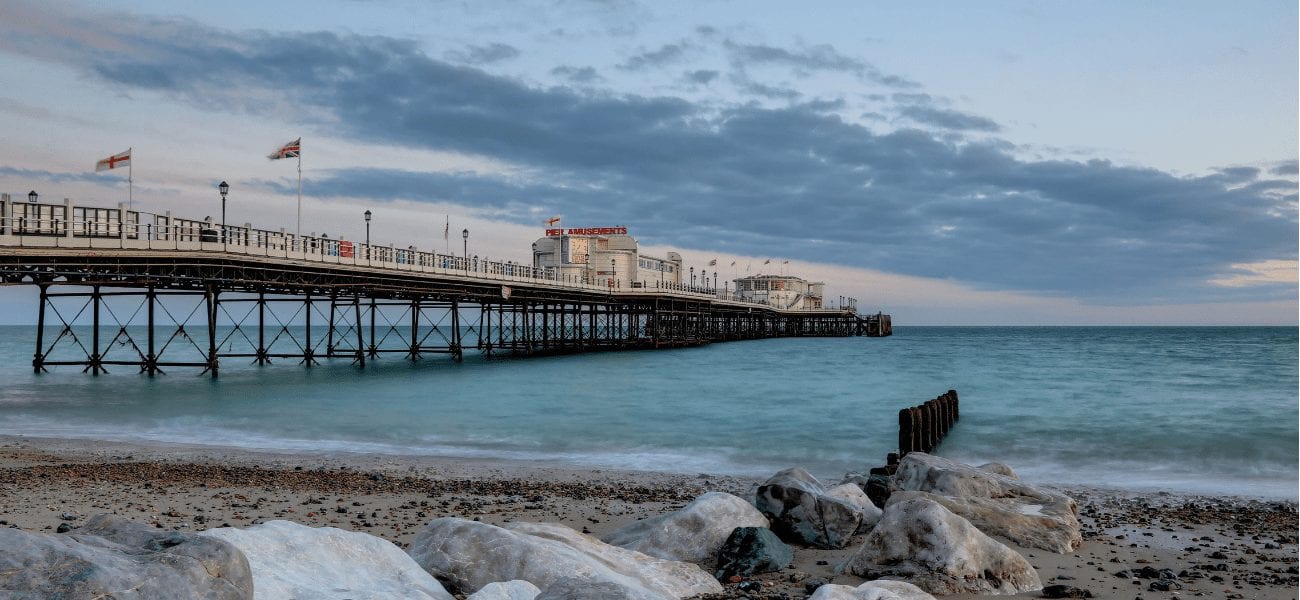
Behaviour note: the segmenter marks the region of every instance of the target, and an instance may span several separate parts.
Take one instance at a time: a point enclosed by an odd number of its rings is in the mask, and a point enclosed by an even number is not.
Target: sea
[[[80,367],[54,366],[39,376],[31,369],[35,326],[0,326],[0,434],[193,444],[300,453],[343,452],[539,461],[583,468],[763,476],[798,465],[827,480],[882,464],[897,445],[897,411],[957,389],[962,417],[934,453],[966,463],[1004,462],[1029,481],[1128,490],[1296,499],[1298,481],[1298,364],[1296,327],[895,327],[892,338],[793,338],[730,342],[683,349],[610,352],[530,358],[485,358],[469,351],[462,363],[434,354],[414,363],[392,354],[359,367],[339,358],[306,369],[291,358],[263,367],[244,359],[225,359],[218,380],[200,374],[200,369],[174,367],[152,378],[120,365],[99,376],[82,373]]]

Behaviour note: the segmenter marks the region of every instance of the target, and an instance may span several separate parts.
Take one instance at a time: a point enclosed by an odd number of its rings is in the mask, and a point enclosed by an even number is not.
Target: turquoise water
[[[727,343],[689,349],[591,354],[544,358],[483,360],[472,353],[462,365],[436,355],[413,365],[393,354],[360,369],[340,359],[307,370],[289,361],[264,368],[226,360],[217,382],[180,367],[152,379],[120,366],[107,376],[83,375],[77,367],[53,367],[48,375],[30,373],[35,327],[0,327],[0,433],[180,442],[301,451],[350,451],[557,461],[580,466],[759,475],[800,465],[826,477],[879,464],[896,445],[897,410],[957,388],[962,398],[962,419],[936,453],[965,461],[1002,460],[1037,482],[1295,498],[1297,486],[1297,330],[1293,328],[980,328],[899,326],[891,338],[780,339]]]

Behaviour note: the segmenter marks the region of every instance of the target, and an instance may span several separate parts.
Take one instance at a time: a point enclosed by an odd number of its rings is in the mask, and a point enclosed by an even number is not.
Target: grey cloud
[[[592,66],[583,67],[561,66],[552,69],[550,73],[555,76],[561,77],[573,83],[588,84],[597,83],[605,80]]]
[[[645,242],[769,254],[964,281],[980,287],[1068,295],[1108,302],[1183,302],[1230,298],[1294,298],[1294,285],[1256,290],[1225,290],[1204,283],[1235,264],[1296,256],[1296,192],[1274,184],[1229,185],[1222,173],[1193,178],[1101,161],[1025,160],[1004,140],[965,141],[962,137],[907,128],[882,134],[842,118],[823,101],[779,107],[698,105],[679,98],[587,93],[568,87],[541,88],[430,58],[411,42],[380,37],[315,33],[276,34],[198,31],[164,23],[128,31],[105,31],[134,52],[111,54],[69,46],[63,64],[126,90],[150,89],[216,110],[269,110],[246,102],[249,93],[286,93],[327,118],[334,134],[365,142],[489,156],[540,176],[426,173],[357,168],[314,175],[305,182],[310,192],[383,198],[444,199],[476,207],[493,207],[525,224],[536,220],[521,207],[541,208],[585,223],[630,223]],[[989,127],[958,113],[958,126]]]
[[[663,66],[681,61],[685,55],[686,46],[682,44],[667,44],[657,50],[638,54],[619,64],[618,68],[633,71]]]
[[[720,73],[715,70],[694,70],[686,73],[685,76],[686,80],[694,84],[707,85],[719,77]]]
[[[493,43],[486,46],[469,46],[463,50],[450,51],[446,53],[446,57],[451,61],[474,65],[484,65],[514,58],[520,55],[520,51],[515,47],[501,43]]]
[[[895,102],[901,104],[906,104],[927,105],[932,103],[934,99],[931,95],[924,93],[893,93],[890,98]]]
[[[980,116],[949,109],[934,108],[930,106],[914,105],[905,105],[898,110],[900,115],[915,122],[944,129],[960,131],[973,131],[996,132],[1002,128],[993,120]]]
[[[723,46],[731,53],[734,62],[743,67],[758,64],[780,64],[800,70],[841,72],[855,75],[869,81],[896,88],[914,88],[920,85],[897,75],[886,75],[868,63],[839,53],[833,46],[822,44],[799,50],[792,50],[760,44],[742,44],[726,39]]]
[[[1300,161],[1294,160],[1278,162],[1274,167],[1269,170],[1270,174],[1278,176],[1294,176],[1300,173]]]

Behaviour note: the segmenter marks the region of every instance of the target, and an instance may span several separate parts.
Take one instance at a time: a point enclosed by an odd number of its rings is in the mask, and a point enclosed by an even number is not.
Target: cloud
[[[1241,263],[1230,265],[1231,273],[1208,280],[1212,285],[1235,288],[1282,284],[1294,290],[1297,280],[1297,274],[1300,264],[1295,260],[1266,260],[1253,263]]]
[[[955,131],[972,131],[997,132],[1002,129],[997,123],[990,119],[980,116],[955,110],[937,108],[929,106],[912,105],[900,107],[899,114],[903,117],[918,123]]]
[[[598,83],[605,80],[594,68],[589,66],[585,67],[559,66],[549,71],[552,75],[563,78],[573,83],[586,84]]]
[[[1295,176],[1300,173],[1300,161],[1294,160],[1280,162],[1269,170],[1270,174],[1278,176]]]
[[[706,85],[710,83],[719,77],[720,73],[715,70],[694,70],[686,73],[684,77],[688,81],[695,84]]]
[[[840,53],[832,46],[824,44],[796,50],[790,50],[773,46],[758,44],[745,44],[727,40],[722,43],[731,55],[733,62],[742,68],[755,65],[782,65],[804,71],[825,71],[851,74],[863,79],[895,88],[909,88],[920,87],[917,83],[900,76],[884,74],[871,64]]]
[[[159,96],[212,110],[272,115],[281,108],[265,98],[294,97],[294,115],[319,114],[317,125],[356,143],[489,157],[511,167],[508,173],[402,171],[367,167],[312,173],[307,190],[393,199],[452,201],[522,223],[535,223],[537,213],[562,213],[574,222],[633,225],[643,242],[760,255],[778,250],[788,257],[958,281],[977,290],[1009,290],[1119,304],[1294,300],[1294,286],[1231,287],[1206,283],[1241,265],[1296,258],[1297,223],[1294,181],[1233,179],[1230,170],[1192,178],[1103,160],[1030,160],[1005,141],[904,128],[884,133],[844,119],[825,101],[772,108],[755,103],[731,105],[564,87],[540,87],[429,57],[414,41],[327,32],[279,33],[208,30],[193,23],[85,18],[67,20],[58,47],[32,46],[11,26],[0,24],[7,51],[52,58],[111,89]],[[791,52],[764,46],[736,47],[745,61],[870,74],[869,66],[822,46]],[[918,114],[930,124],[960,131],[995,131],[996,123],[950,110]],[[796,89],[752,89],[797,99]],[[101,52],[100,43],[119,45],[119,52]]]
[[[656,50],[635,55],[617,66],[624,70],[637,71],[649,68],[656,68],[679,62],[685,58],[687,46],[683,43],[677,44],[667,44]]]
[[[474,65],[484,65],[514,58],[520,55],[520,50],[512,46],[502,43],[493,43],[485,46],[471,45],[462,50],[449,51],[444,54],[450,61]]]

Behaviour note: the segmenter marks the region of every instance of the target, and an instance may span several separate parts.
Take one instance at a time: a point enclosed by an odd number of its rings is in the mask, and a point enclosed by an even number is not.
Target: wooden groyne
[[[871,473],[892,475],[900,459],[911,452],[931,453],[941,442],[960,417],[959,397],[956,390],[948,390],[946,393],[918,405],[899,410],[898,415],[899,428],[898,439],[898,450],[888,454],[886,467],[872,468]]]

